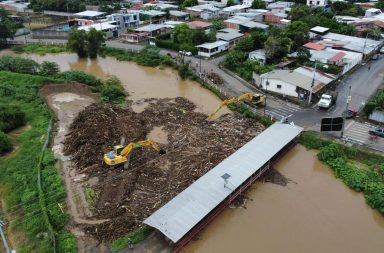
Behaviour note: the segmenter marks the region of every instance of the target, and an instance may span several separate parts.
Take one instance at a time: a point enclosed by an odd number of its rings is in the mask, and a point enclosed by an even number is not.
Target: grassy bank
[[[33,44],[32,44],[28,45],[22,45],[13,47],[12,50],[17,53],[32,53],[40,55],[43,55],[53,53],[57,53],[70,52],[68,48],[64,46],[56,45]]]
[[[117,252],[127,247],[128,243],[128,239],[130,239],[134,245],[144,240],[154,231],[151,227],[145,226],[143,226],[128,234],[113,241],[112,244],[112,252]]]
[[[59,174],[54,165],[54,159],[51,151],[47,151],[42,154],[42,146],[46,137],[46,132],[51,116],[47,106],[37,94],[39,88],[47,81],[56,82],[53,78],[32,75],[7,72],[0,72],[0,104],[18,105],[25,114],[27,122],[31,127],[18,138],[19,148],[17,152],[11,156],[0,159],[0,184],[7,190],[2,195],[7,205],[6,212],[11,215],[7,217],[11,225],[11,231],[23,231],[28,239],[24,242],[17,242],[17,252],[53,252],[52,239],[49,232],[49,224],[51,224],[56,236],[57,249],[61,252],[76,252],[76,242],[73,236],[62,229],[68,220],[68,215],[62,213],[58,205],[60,202],[64,206],[66,194]],[[41,160],[41,187],[44,204],[39,199],[39,188],[37,182],[37,172],[40,158]]]
[[[367,204],[384,215],[384,157],[379,155],[351,147],[348,147],[329,140],[321,139],[318,134],[307,132],[300,137],[300,143],[310,149],[319,149],[318,159],[328,165],[333,171],[336,177],[341,179],[347,186],[356,191],[364,194]]]

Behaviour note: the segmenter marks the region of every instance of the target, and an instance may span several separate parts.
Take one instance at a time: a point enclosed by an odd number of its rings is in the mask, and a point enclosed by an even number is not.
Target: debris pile
[[[96,197],[94,208],[95,219],[111,219],[101,224],[84,226],[84,230],[102,240],[111,240],[129,232],[141,225],[142,221],[188,186],[246,143],[263,130],[263,125],[252,119],[246,119],[236,114],[227,114],[214,121],[207,121],[207,115],[195,111],[195,105],[184,98],[174,99],[147,99],[148,106],[140,113],[135,113],[130,109],[121,109],[98,105],[93,105],[85,109],[73,123],[71,133],[65,144],[67,152],[74,157],[78,170],[91,176],[98,172],[99,184],[95,187]],[[163,156],[147,148],[132,154],[129,169],[115,170],[101,166],[103,152],[109,149],[119,141],[121,135],[125,135],[128,141],[142,139],[155,127],[161,127],[167,134],[168,144],[160,146],[167,151]],[[92,170],[84,170],[84,167],[92,167]],[[91,157],[84,156],[88,153]]]

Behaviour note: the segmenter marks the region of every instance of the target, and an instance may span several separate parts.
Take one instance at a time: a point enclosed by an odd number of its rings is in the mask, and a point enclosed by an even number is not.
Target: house
[[[249,59],[255,61],[257,61],[263,64],[265,64],[266,60],[265,50],[263,49],[258,49],[260,50],[256,50],[249,53]]]
[[[307,6],[323,7],[328,5],[328,0],[307,0],[306,2]]]
[[[330,47],[326,47],[326,46],[322,44],[312,43],[308,43],[303,46],[309,49],[311,54],[310,61],[317,61],[326,64],[334,64],[338,66],[342,67],[342,74],[344,74],[357,65],[361,63],[363,58],[363,54],[361,53],[334,49]]]
[[[160,24],[165,22],[166,20],[166,13],[162,11],[152,10],[149,10],[145,11],[140,11],[141,18],[142,20],[146,20],[149,19],[149,23],[152,24]]]
[[[189,7],[186,8],[186,12],[187,12],[192,16],[198,16],[203,19],[206,20],[210,19],[208,18],[217,17],[219,14],[220,8],[216,7],[212,4],[203,4],[201,5],[200,5]]]
[[[224,41],[218,40],[218,41],[210,43],[206,43],[196,46],[197,49],[198,47],[198,55],[203,57],[207,57],[208,58],[221,52],[228,50],[229,46],[229,43]]]
[[[350,51],[362,53],[365,55],[375,53],[373,52],[377,50],[382,46],[384,42],[383,40],[379,41],[374,40],[366,38],[362,38],[351,36],[333,33],[328,33],[323,36],[321,41],[317,42],[317,44],[321,44],[328,47],[343,49]]]
[[[116,13],[109,15],[106,16],[107,20],[115,23],[117,26],[120,33],[125,32],[126,32],[128,27],[134,27],[138,26],[140,22],[140,18],[139,11],[131,10],[129,11],[125,11],[125,13]]]
[[[149,24],[135,29],[134,31],[137,33],[149,33],[150,37],[154,37],[161,34],[169,31],[170,29],[170,27],[163,24]]]
[[[273,24],[282,24],[282,20],[288,17],[288,15],[283,13],[275,13],[269,12],[265,14],[264,19],[265,22]]]
[[[236,44],[244,35],[245,34],[240,33],[239,30],[229,28],[225,28],[218,31],[217,30],[216,38],[219,40],[221,40],[229,43],[229,46],[232,46]]]
[[[148,42],[150,37],[150,33],[146,32],[139,32],[137,33],[125,33],[120,35],[121,40],[125,42],[132,43],[141,43]]]
[[[117,37],[118,37],[118,28],[117,26],[112,24],[109,22],[102,22],[100,23],[96,23],[89,25],[79,27],[78,30],[83,30],[87,32],[91,30],[92,28],[98,31],[103,31],[108,39],[110,38]]]
[[[164,21],[164,25],[172,29],[176,26],[179,25],[186,23],[182,21],[174,21],[170,20],[165,22]]]
[[[102,19],[104,18],[106,14],[105,12],[91,11],[82,11],[84,12],[75,13],[73,16],[76,18],[86,19],[93,20],[97,20]]]
[[[383,13],[381,11],[380,9],[373,8],[369,8],[371,9],[367,9],[365,12],[365,17],[372,17]]]
[[[189,20],[189,18],[190,14],[187,12],[180,11],[174,10],[170,10],[172,11],[169,11],[170,16],[170,20],[177,21],[185,21]]]
[[[260,30],[267,31],[269,27],[268,25],[252,21],[250,21],[239,25],[239,28],[242,33],[249,32],[251,32],[257,29]]]
[[[5,10],[13,12],[17,12],[22,13],[20,12],[25,12],[28,8],[29,3],[27,2],[22,2],[15,0],[8,0],[6,1],[0,1],[0,8],[4,9]]]
[[[236,16],[229,19],[225,20],[224,19],[224,23],[226,27],[227,28],[235,29],[239,30],[240,28],[240,24],[246,23],[251,21],[251,19],[241,16]]]
[[[278,1],[277,2],[273,2],[267,5],[266,9],[270,11],[275,14],[277,13],[281,13],[286,14],[290,11],[290,8],[296,3],[292,2],[288,2]]]
[[[207,32],[209,32],[212,26],[212,23],[203,21],[201,21],[195,20],[197,21],[193,21],[186,23],[189,28],[192,29],[202,29],[206,31]]]
[[[244,11],[250,8],[250,6],[244,5],[235,5],[227,7],[226,7],[221,10],[220,13],[222,16],[227,17],[232,16],[236,14]]]
[[[263,12],[263,10],[250,9],[249,8],[248,12],[241,12],[236,14],[235,17],[239,16],[247,18],[251,20],[252,21],[259,22],[263,22],[264,17],[264,13],[269,11],[264,10],[266,12]]]
[[[294,70],[274,70],[270,72],[260,75],[253,73],[253,80],[256,85],[265,90],[272,92],[278,93],[284,95],[298,98],[307,99],[310,93],[317,93],[325,87],[330,83],[336,79],[334,76],[325,73],[318,70],[315,71],[313,68],[307,67],[300,67]]]

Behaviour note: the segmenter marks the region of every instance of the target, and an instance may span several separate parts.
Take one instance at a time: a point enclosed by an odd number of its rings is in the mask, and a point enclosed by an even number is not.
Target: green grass
[[[91,188],[88,184],[85,188],[85,195],[87,203],[89,208],[93,208],[94,207],[95,197],[95,192],[92,187]]]
[[[147,226],[143,226],[128,234],[113,241],[112,244],[112,252],[117,252],[127,247],[128,245],[128,239],[131,239],[133,244],[136,244],[144,240],[153,232],[152,228]]]
[[[28,44],[30,45],[22,45],[13,47],[12,50],[17,53],[34,53],[40,55],[50,54],[57,53],[70,52],[68,48],[66,46],[54,45],[33,44],[32,44]]]
[[[303,133],[299,140],[301,144],[309,148],[319,149],[318,158],[332,169],[336,177],[341,179],[348,187],[358,192],[362,192],[364,194],[367,204],[373,208],[377,209],[380,213],[384,215],[384,157],[376,154],[351,147],[344,146],[329,140],[325,140],[315,133]]]
[[[25,114],[27,123],[31,127],[17,138],[20,147],[14,155],[0,159],[0,184],[8,190],[2,196],[5,200],[8,208],[6,212],[15,212],[11,222],[11,230],[23,231],[29,240],[23,243],[17,244],[17,252],[37,252],[41,253],[53,251],[51,238],[48,236],[41,236],[48,233],[47,218],[55,231],[62,233],[64,225],[68,222],[68,215],[62,214],[60,209],[56,203],[60,202],[64,203],[66,194],[59,174],[54,165],[54,159],[51,151],[45,151],[42,157],[42,146],[46,136],[47,129],[51,116],[47,106],[44,102],[37,94],[38,90],[46,81],[55,82],[55,80],[45,77],[7,72],[0,72],[0,104],[11,105],[18,105]],[[39,189],[37,185],[37,172],[40,159],[41,159],[41,189],[45,199],[43,203],[39,200]],[[67,236],[64,240],[73,241],[72,236]],[[59,241],[58,244],[63,245],[69,244],[65,241]],[[47,213],[47,217],[42,210],[42,203]]]

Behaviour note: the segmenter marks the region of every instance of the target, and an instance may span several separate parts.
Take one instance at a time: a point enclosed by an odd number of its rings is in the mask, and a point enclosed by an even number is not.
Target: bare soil
[[[143,220],[220,162],[261,132],[264,128],[261,124],[252,119],[246,119],[236,114],[227,114],[214,121],[207,121],[207,115],[195,111],[195,105],[186,99],[178,97],[174,99],[145,99],[147,105],[141,113],[134,112],[131,108],[124,109],[107,105],[95,104],[90,105],[77,116],[71,126],[64,143],[65,155],[69,155],[76,166],[77,173],[82,173],[86,175],[85,181],[97,177],[98,183],[93,186],[96,195],[93,209],[94,219],[102,219],[106,221],[100,224],[86,224],[80,225],[86,234],[95,236],[99,241],[110,241],[129,232],[142,225]],[[166,135],[168,144],[158,143],[167,153],[162,156],[150,148],[136,149],[132,152],[129,169],[114,169],[102,164],[102,158],[104,153],[112,149],[113,145],[119,144],[122,136],[126,139],[127,143],[144,139],[155,128],[160,128]]]

